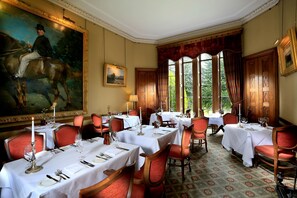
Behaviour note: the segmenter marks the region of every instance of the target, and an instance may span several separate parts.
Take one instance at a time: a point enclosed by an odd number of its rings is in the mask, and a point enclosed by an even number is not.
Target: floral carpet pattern
[[[181,174],[181,167],[171,167],[171,173],[167,169],[166,176],[166,198],[173,198],[203,197],[212,198],[248,198],[252,197],[271,198],[278,197],[275,188],[276,184],[273,178],[273,171],[265,169],[258,165],[258,168],[250,167],[245,167],[242,163],[240,157],[233,155],[222,147],[221,142],[224,133],[222,131],[212,136],[207,135],[208,145],[208,153],[206,153],[204,145],[194,149],[191,154],[191,166],[192,170],[190,173],[188,167],[185,167],[185,175],[186,179],[182,183]],[[293,185],[293,179],[287,178],[283,183],[289,186]],[[210,134],[211,130],[207,133]]]

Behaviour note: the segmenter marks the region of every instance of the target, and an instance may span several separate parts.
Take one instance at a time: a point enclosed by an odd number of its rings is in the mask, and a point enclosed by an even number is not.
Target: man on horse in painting
[[[39,24],[37,24],[36,29],[38,36],[35,41],[31,50],[32,52],[29,53],[24,55],[21,59],[20,65],[17,72],[14,77],[14,79],[21,78],[22,78],[25,72],[30,61],[38,58],[45,57],[52,57],[52,48],[50,44],[49,39],[43,34],[45,34],[45,30],[43,25]],[[45,64],[41,64],[41,72],[45,72],[43,70],[43,65]]]

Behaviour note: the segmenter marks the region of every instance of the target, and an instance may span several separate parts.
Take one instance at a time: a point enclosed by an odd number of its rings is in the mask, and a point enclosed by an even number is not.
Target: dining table
[[[123,115],[113,115],[112,117],[118,118],[123,120],[124,126],[124,128],[128,128],[136,126],[140,124],[140,120],[139,116]],[[109,126],[109,122],[110,118],[109,116],[103,116],[103,121],[102,121],[104,125],[104,126],[108,127]]]
[[[46,149],[51,149],[55,148],[55,146],[53,136],[53,131],[59,127],[60,126],[65,124],[63,123],[51,123],[41,126],[42,125],[37,126],[34,126],[34,131],[40,133],[44,133],[46,138],[45,142],[46,146]],[[26,127],[25,130],[31,131],[33,129],[30,127]]]
[[[135,162],[138,170],[144,162],[144,158],[139,158],[140,153],[144,152],[139,146],[121,142],[113,143],[109,145],[103,144],[103,138],[96,137],[87,141],[83,141],[79,145],[69,145],[58,149],[54,149],[47,151],[43,151],[36,154],[36,166],[43,166],[40,171],[28,174],[24,172],[29,168],[31,163],[25,160],[24,158],[6,163],[3,166],[0,173],[0,179],[1,197],[5,198],[9,197],[20,198],[28,197],[33,198],[41,197],[45,198],[50,197],[68,197],[75,198],[79,197],[79,193],[80,189],[85,188],[101,181],[108,176],[104,174],[104,170],[111,169],[116,170],[126,165],[129,165]],[[55,174],[61,172],[64,174]]]
[[[140,128],[134,127],[130,128],[130,129],[117,132],[116,134],[118,141],[136,145],[140,146],[146,154],[152,154],[158,151],[165,146],[170,143],[174,143],[175,138],[178,131],[178,129],[177,128],[173,128],[163,127],[155,128],[154,126],[148,125],[142,125],[142,134],[140,134]]]
[[[269,126],[267,127],[263,127],[257,123],[251,123],[245,124],[241,123],[239,124],[226,124],[224,127],[224,133],[221,144],[222,144],[224,148],[228,151],[232,151],[233,150],[238,153],[242,155],[243,165],[247,167],[253,166],[253,160],[255,152],[254,151],[254,147],[260,145],[272,145],[272,131],[273,127]]]

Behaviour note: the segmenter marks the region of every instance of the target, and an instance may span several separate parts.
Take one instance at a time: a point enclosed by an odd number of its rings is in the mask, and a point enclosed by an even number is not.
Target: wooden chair
[[[81,129],[83,126],[84,116],[82,115],[76,115],[75,117],[74,115],[73,124],[75,126],[77,126]]]
[[[223,115],[223,121],[224,125],[229,124],[237,124],[238,122],[238,116],[234,114],[230,113],[227,113]],[[218,133],[221,129],[224,133],[224,126],[222,125],[212,134],[214,134]]]
[[[131,164],[133,165],[123,167],[115,171],[111,170],[108,170],[107,173],[113,172],[109,175],[109,176],[100,182],[97,183],[89,187],[80,190],[79,195],[80,198],[88,198],[92,197],[93,198],[97,197],[110,198],[126,198],[128,194],[129,190],[129,187],[132,186],[133,182],[133,177],[135,169],[135,163]]]
[[[204,144],[205,146],[206,152],[208,152],[207,143],[207,135],[206,135],[208,127],[209,118],[205,117],[196,117],[191,119],[191,124],[195,125],[193,127],[191,138],[191,146],[192,150],[194,148],[195,140],[198,140],[199,145],[200,145]]]
[[[138,116],[138,111],[135,109],[131,109],[133,110],[129,110],[129,115],[134,116]]]
[[[20,133],[14,136],[8,138],[4,140],[4,145],[8,158],[10,161],[19,159],[24,157],[24,150],[26,146],[31,145],[31,138],[32,134],[31,131],[23,131],[25,132],[20,132]],[[45,134],[43,133],[36,133],[35,131],[35,145],[36,153],[41,152],[39,151],[45,150],[46,146],[46,141]]]
[[[102,121],[102,116],[100,116],[96,114],[91,114],[91,117],[95,131],[101,135],[102,137],[103,135],[103,133],[109,132],[109,127],[103,126]]]
[[[181,145],[173,144],[172,143],[169,155],[169,162],[168,164],[170,169],[170,166],[177,166],[181,167],[182,173],[182,181],[186,180],[185,179],[184,172],[184,168],[187,164],[189,168],[190,173],[191,172],[190,155],[190,143],[193,125],[192,123],[192,125],[188,127],[184,126],[184,129],[182,135],[182,140]],[[176,160],[180,160],[180,164],[176,164]],[[187,163],[183,162],[187,159]],[[173,163],[171,162],[173,159]]]
[[[58,128],[53,131],[53,137],[55,145],[57,148],[61,147],[75,143],[76,136],[80,133],[80,130],[78,126],[76,126],[65,124],[67,125],[62,125],[58,127]]]
[[[132,194],[132,197],[139,197],[139,193],[134,193],[140,188],[139,186],[143,185],[145,189],[145,193],[146,197],[161,197],[163,196],[165,192],[165,188],[164,183],[165,179],[166,165],[171,145],[169,143],[167,146],[161,149],[157,152],[151,155],[141,154],[142,157],[145,157],[145,162],[141,169],[135,173],[134,178],[134,182]]]
[[[178,124],[170,121],[171,120],[165,121],[164,122],[162,116],[156,113],[157,117],[157,119],[159,122],[161,127],[165,127],[176,128],[174,127]]]
[[[116,132],[124,130],[124,126],[123,119],[118,118],[114,117],[110,120],[110,129],[112,132]]]
[[[277,178],[278,168],[283,170],[295,168],[292,164],[288,163],[293,161],[296,163],[297,140],[297,125],[291,125],[289,126],[277,127],[273,128],[272,139],[273,145],[261,145],[255,147],[255,166],[257,167],[259,162],[262,162],[274,168],[274,178],[277,182]]]

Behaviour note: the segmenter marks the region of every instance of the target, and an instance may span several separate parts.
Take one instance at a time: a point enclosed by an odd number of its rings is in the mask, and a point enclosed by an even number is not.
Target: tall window
[[[176,76],[175,78],[176,73],[175,62],[171,60],[169,60],[169,66],[168,77],[169,95],[169,107],[170,111],[176,111],[177,107],[176,106]]]
[[[188,108],[195,112],[203,109],[205,116],[209,115],[218,110],[222,110],[225,112],[231,112],[231,103],[228,94],[226,84],[226,79],[224,71],[223,53],[221,52],[216,56],[212,56],[208,54],[204,53],[200,55],[195,59],[192,59],[188,57],[184,57],[176,62],[169,60],[168,64],[169,66],[168,82],[169,86],[169,106],[171,111],[180,111],[184,113]]]

